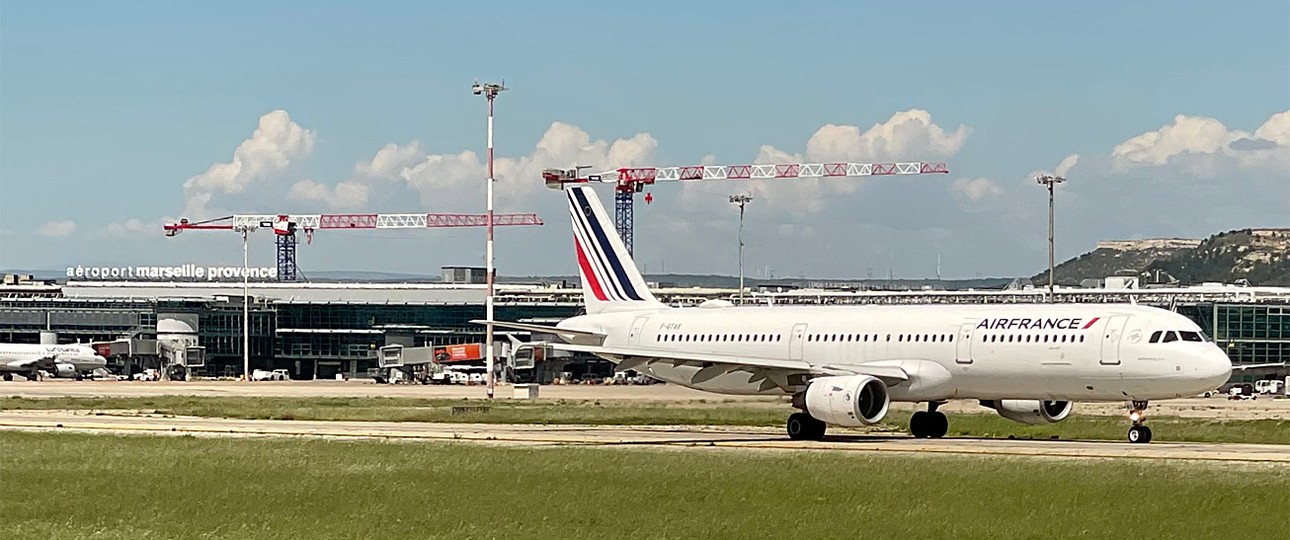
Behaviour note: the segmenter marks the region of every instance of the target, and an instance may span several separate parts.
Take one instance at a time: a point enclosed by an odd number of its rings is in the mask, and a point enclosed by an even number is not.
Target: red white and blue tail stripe
[[[653,296],[613,227],[606,212],[595,193],[590,187],[580,186],[567,189],[576,252],[588,314],[663,307]]]

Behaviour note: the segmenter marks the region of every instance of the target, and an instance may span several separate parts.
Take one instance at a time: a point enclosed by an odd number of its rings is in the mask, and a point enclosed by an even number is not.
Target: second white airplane
[[[39,370],[43,370],[55,377],[69,377],[80,380],[87,374],[106,366],[106,359],[95,352],[93,348],[87,345],[75,344],[58,345],[14,344],[0,343],[0,379],[11,381],[15,373],[34,381],[38,379]]]
[[[1143,422],[1148,400],[1193,396],[1226,383],[1232,367],[1228,358],[1190,319],[1169,311],[1145,306],[1110,304],[1070,304],[754,307],[712,300],[694,308],[671,308],[651,295],[594,192],[586,186],[567,189],[586,313],[551,326],[495,321],[498,326],[556,334],[567,342],[556,347],[590,353],[617,363],[617,370],[633,369],[675,384],[718,393],[788,395],[799,412],[788,417],[787,430],[791,439],[821,439],[828,425],[854,427],[881,422],[891,401],[927,403],[927,410],[913,413],[908,429],[916,437],[940,438],[948,432],[948,418],[936,408],[951,399],[973,399],[1014,421],[1030,424],[1057,422],[1069,416],[1074,401],[1124,401],[1130,403],[1129,442],[1148,443],[1153,435]]]

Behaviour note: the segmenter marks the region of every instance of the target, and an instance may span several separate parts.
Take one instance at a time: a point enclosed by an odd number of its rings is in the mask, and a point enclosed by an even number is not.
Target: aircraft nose
[[[1199,375],[1216,388],[1229,380],[1231,375],[1232,365],[1229,358],[1222,350],[1215,346],[1210,348],[1200,355],[1199,362]]]

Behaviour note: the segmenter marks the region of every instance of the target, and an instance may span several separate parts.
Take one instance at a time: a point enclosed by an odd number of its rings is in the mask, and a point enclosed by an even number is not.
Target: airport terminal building
[[[287,369],[295,379],[369,376],[377,366],[377,351],[384,345],[424,346],[483,342],[484,328],[469,321],[484,318],[484,286],[472,284],[442,284],[326,283],[320,284],[250,283],[249,290],[250,365],[252,369]],[[168,321],[180,321],[196,333],[199,344],[205,348],[205,364],[194,372],[211,376],[236,376],[242,373],[243,290],[240,283],[70,282],[60,287],[25,292],[11,286],[0,300],[0,342],[39,343],[43,332],[63,342],[104,342],[131,335],[164,333]],[[557,321],[577,314],[582,305],[573,297],[535,294],[540,287],[499,287],[495,316],[507,320]]]
[[[484,328],[469,321],[484,318],[485,288],[479,283],[249,283],[250,368],[283,369],[296,379],[372,376],[379,373],[377,357],[381,346],[435,346],[484,342]],[[192,370],[196,375],[236,377],[242,374],[243,287],[240,282],[72,281],[62,284],[32,283],[0,287],[0,342],[18,343],[111,341],[127,336],[187,331],[205,350],[205,364]],[[1203,327],[1237,364],[1270,364],[1290,362],[1290,289],[1208,285],[1201,287],[1169,289],[1059,289],[1055,302],[1135,302],[1175,309]],[[753,291],[744,302],[764,304],[1020,303],[1048,301],[1042,289],[973,291],[854,291],[811,289]],[[550,285],[498,285],[495,316],[500,320],[552,323],[581,313],[581,290],[562,284]],[[654,290],[661,300],[676,305],[694,305],[710,299],[736,300],[735,290],[678,288]],[[1235,380],[1258,378],[1267,373],[1237,373]],[[520,331],[515,337],[523,341],[530,337]],[[500,331],[499,343],[509,339]]]

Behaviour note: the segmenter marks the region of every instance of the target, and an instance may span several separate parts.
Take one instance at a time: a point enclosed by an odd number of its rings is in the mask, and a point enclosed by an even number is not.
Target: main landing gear
[[[1131,401],[1129,408],[1129,415],[1132,425],[1129,429],[1127,437],[1130,443],[1149,443],[1152,438],[1152,433],[1150,428],[1143,424],[1145,417],[1145,411],[1148,406],[1148,401]]]
[[[929,402],[927,411],[915,411],[910,419],[910,433],[915,438],[942,438],[948,433],[948,419],[946,415],[936,410],[940,402]]]
[[[12,373],[10,373],[6,372],[1,375],[0,376],[3,380],[7,382],[12,381],[13,377]]]
[[[804,412],[798,412],[789,416],[787,423],[787,431],[791,440],[822,440],[826,430],[826,424]]]

